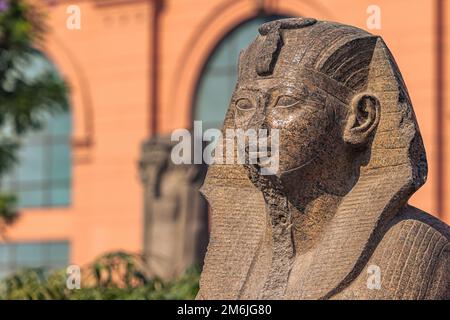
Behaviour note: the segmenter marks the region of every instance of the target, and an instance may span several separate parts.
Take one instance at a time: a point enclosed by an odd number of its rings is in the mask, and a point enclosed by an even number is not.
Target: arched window
[[[199,120],[203,121],[203,129],[214,128],[221,128],[222,123],[229,104],[231,95],[237,79],[237,64],[240,51],[249,45],[249,43],[258,35],[258,28],[262,23],[277,19],[284,18],[280,16],[257,17],[240,25],[228,34],[218,45],[210,57],[204,69],[198,84],[196,95],[194,110],[194,120]]]
[[[20,139],[20,148],[18,154],[18,162],[10,172],[1,178],[1,191],[17,195],[19,207],[43,207],[66,206],[70,204],[71,177],[71,152],[70,148],[71,116],[69,112],[60,112],[56,114],[42,114],[44,125],[40,130],[30,132]],[[32,59],[31,67],[26,70],[27,77],[32,78],[42,72],[50,71],[58,76],[57,68],[41,54],[35,53]]]

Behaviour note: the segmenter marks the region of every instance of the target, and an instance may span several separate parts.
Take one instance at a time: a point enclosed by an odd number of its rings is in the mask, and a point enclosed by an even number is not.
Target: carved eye
[[[284,95],[285,96],[280,96],[277,101],[275,106],[278,107],[284,108],[291,107],[297,104],[299,101],[298,99],[292,96]]]
[[[246,111],[254,109],[254,107],[250,100],[246,98],[242,98],[237,101],[236,104],[237,109],[241,110],[242,111]]]

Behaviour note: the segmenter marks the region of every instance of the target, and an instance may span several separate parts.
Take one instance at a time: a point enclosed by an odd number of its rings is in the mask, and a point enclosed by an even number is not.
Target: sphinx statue
[[[259,29],[259,35],[239,56],[238,79],[222,129],[266,129],[279,131],[279,147],[278,156],[279,169],[274,175],[262,175],[260,168],[266,164],[261,160],[254,164],[214,164],[209,167],[202,190],[211,207],[211,235],[197,299],[449,299],[449,228],[444,222],[408,204],[408,198],[426,182],[427,165],[424,147],[407,89],[394,59],[382,38],[355,27],[307,18],[290,18],[265,23]]]

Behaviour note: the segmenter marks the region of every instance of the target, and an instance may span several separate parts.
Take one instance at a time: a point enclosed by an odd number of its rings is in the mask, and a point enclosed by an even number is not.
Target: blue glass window
[[[12,243],[0,244],[0,278],[1,278],[24,268],[41,268],[45,270],[52,270],[66,267],[69,262],[69,243],[65,241],[58,242],[42,242]]]
[[[18,155],[18,163],[11,172],[1,178],[0,188],[4,192],[12,193],[17,196],[19,207],[42,207],[65,206],[70,205],[71,183],[71,153],[70,144],[71,124],[72,120],[69,112],[53,114],[43,114],[44,126],[41,130],[31,132],[20,139],[21,145]],[[48,70],[57,74],[56,68],[43,55],[37,54],[33,59],[32,68],[27,69],[27,75],[31,78],[41,72]]]

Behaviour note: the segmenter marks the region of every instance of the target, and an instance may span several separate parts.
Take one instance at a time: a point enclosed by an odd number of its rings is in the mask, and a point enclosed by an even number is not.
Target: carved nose
[[[248,124],[248,128],[257,130],[260,129],[269,129],[265,121],[265,116],[264,112],[256,112],[249,122]]]
[[[265,122],[265,117],[263,121],[260,125],[259,128],[260,129],[264,129],[268,131],[266,132],[270,132],[270,129],[266,121]]]

